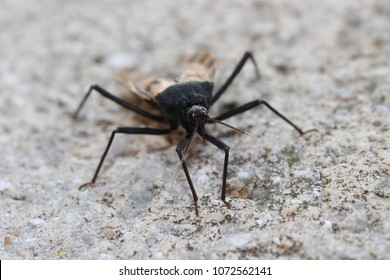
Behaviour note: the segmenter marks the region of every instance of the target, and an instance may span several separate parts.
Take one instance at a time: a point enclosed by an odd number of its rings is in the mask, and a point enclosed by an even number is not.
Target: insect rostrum
[[[266,107],[289,124],[302,135],[306,133],[263,100],[255,100],[232,109],[212,119],[208,114],[209,109],[226,91],[248,60],[253,62],[258,79],[260,74],[252,53],[246,52],[228,78],[214,94],[213,82],[216,65],[213,55],[207,51],[200,51],[183,58],[176,69],[169,71],[164,75],[156,75],[136,81],[130,81],[125,76],[119,75],[117,80],[130,91],[138,96],[151,105],[159,109],[160,114],[153,114],[126,101],[117,97],[98,85],[92,85],[84,97],[74,115],[76,119],[81,109],[92,92],[96,92],[114,102],[146,118],[165,124],[166,128],[138,127],[118,127],[112,132],[105,150],[102,156],[91,181],[81,186],[82,188],[93,185],[96,181],[105,158],[117,134],[132,134],[165,135],[175,131],[180,127],[185,130],[186,136],[179,141],[176,150],[193,196],[196,215],[199,214],[197,202],[198,198],[183,156],[197,132],[202,138],[225,152],[223,167],[221,200],[226,206],[230,207],[226,200],[227,176],[227,171],[229,156],[229,148],[224,142],[206,132],[205,127],[208,123],[220,123],[242,133],[242,131],[221,121],[262,105]]]

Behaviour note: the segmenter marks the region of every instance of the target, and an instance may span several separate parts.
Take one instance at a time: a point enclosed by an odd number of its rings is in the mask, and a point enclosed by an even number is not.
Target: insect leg
[[[188,135],[180,141],[176,149],[176,151],[178,155],[182,165],[186,177],[192,193],[194,202],[195,210],[197,216],[199,215],[197,201],[198,201],[198,197],[197,195],[190,176],[186,165],[184,160],[182,159],[183,155],[183,152],[186,148],[190,139],[190,135]]]
[[[128,109],[145,117],[156,121],[163,122],[164,122],[164,119],[160,116],[155,115],[150,113],[131,104],[115,96],[103,88],[98,85],[92,85],[80,103],[77,109],[73,115],[74,118],[76,118],[93,90],[112,101]]]
[[[217,101],[220,97],[226,90],[229,87],[236,77],[241,71],[246,62],[250,59],[254,65],[256,73],[257,78],[260,78],[260,72],[258,68],[257,64],[251,52],[245,52],[245,53],[240,61],[237,65],[232,73],[229,77],[217,92],[213,95],[212,100],[210,105],[211,105]]]
[[[265,101],[263,100],[256,100],[251,102],[250,102],[235,108],[224,113],[214,118],[215,119],[220,120],[224,120],[229,118],[235,115],[245,112],[254,108],[260,105],[264,105],[274,113],[285,121],[290,125],[296,130],[297,130],[300,135],[302,135],[308,132],[312,131],[316,131],[316,129],[312,129],[305,131],[304,131],[275,109]]]
[[[228,164],[229,152],[230,148],[225,143],[218,139],[208,134],[205,134],[205,139],[225,152],[224,166],[223,168],[222,187],[221,199],[224,204],[229,208],[231,208],[229,204],[226,200],[226,194],[227,182],[226,184],[227,178],[227,170]]]
[[[101,158],[94,175],[91,181],[79,187],[79,189],[81,189],[85,187],[93,185],[95,183],[103,163],[108,152],[110,148],[116,134],[138,134],[157,135],[161,135],[168,134],[173,131],[171,130],[173,129],[163,129],[144,127],[119,127],[112,132],[106,148]]]

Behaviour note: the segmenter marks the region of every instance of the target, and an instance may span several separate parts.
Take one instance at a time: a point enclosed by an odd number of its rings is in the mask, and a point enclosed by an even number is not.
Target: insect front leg
[[[190,176],[188,171],[187,167],[183,158],[183,153],[185,150],[190,140],[190,136],[187,136],[181,140],[178,145],[176,149],[176,151],[178,155],[181,162],[182,167],[184,171],[193,196],[194,203],[196,215],[199,216],[198,207],[197,200],[198,202],[198,197],[194,187]]]
[[[79,188],[80,190],[86,187],[91,186],[95,183],[98,176],[103,163],[110,148],[114,139],[116,134],[136,134],[157,135],[161,135],[168,134],[172,132],[172,129],[162,129],[143,127],[145,128],[131,127],[119,127],[112,132],[106,148],[102,156],[91,181],[80,186]]]
[[[266,101],[262,100],[254,100],[256,101],[249,102],[245,104],[228,111],[214,118],[215,119],[220,120],[224,120],[229,118],[235,115],[245,112],[254,108],[260,105],[264,105],[274,113],[281,118],[295,129],[301,136],[308,132],[317,131],[317,129],[312,129],[304,131],[287,118],[275,109],[269,104]]]
[[[164,119],[160,116],[159,116],[152,114],[129,103],[124,100],[117,97],[98,85],[92,85],[80,103],[77,109],[73,115],[74,118],[77,118],[78,115],[84,105],[86,101],[89,97],[92,91],[96,91],[104,97],[126,108],[127,109],[132,111],[145,117],[156,121],[163,122],[164,122]]]
[[[225,156],[223,169],[222,184],[222,188],[221,199],[224,204],[229,208],[231,208],[229,204],[226,200],[226,194],[227,182],[226,184],[227,178],[227,169],[228,165],[229,153],[230,148],[225,143],[218,139],[208,134],[205,134],[205,139],[225,152]]]
[[[243,67],[249,59],[251,60],[254,65],[256,73],[257,78],[260,79],[261,75],[259,69],[255,60],[252,53],[247,51],[243,56],[239,63],[237,65],[234,70],[229,77],[217,92],[213,95],[212,100],[210,105],[211,105],[216,102],[231,84],[239,73],[240,73]]]

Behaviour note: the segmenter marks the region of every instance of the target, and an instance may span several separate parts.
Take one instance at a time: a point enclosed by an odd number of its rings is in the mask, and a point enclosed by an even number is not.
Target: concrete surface
[[[40,1],[2,0],[0,12],[0,208],[1,259],[335,259],[390,259],[389,121],[390,111],[390,2],[386,0],[270,1],[163,1],[141,0],[89,1]],[[262,73],[262,79],[256,82],[252,65],[248,65],[210,114],[215,115],[236,105],[259,98],[265,99],[304,129],[316,128],[321,132],[308,134],[303,137],[265,108],[259,108],[226,121],[252,134],[255,138],[234,134],[224,126],[210,125],[210,130],[231,147],[228,184],[231,209],[222,206],[219,200],[224,152],[199,141],[188,164],[199,198],[200,218],[195,216],[190,191],[178,161],[174,146],[164,137],[142,136],[118,136],[104,166],[95,188],[79,191],[78,186],[90,180],[112,130],[118,126],[144,126],[135,116],[95,94],[86,105],[77,121],[70,118],[89,86],[96,83],[121,96],[129,95],[115,82],[114,73],[119,69],[139,69],[146,71],[172,63],[183,54],[206,47],[214,52],[220,63],[219,82],[224,80],[246,50],[253,50]]]

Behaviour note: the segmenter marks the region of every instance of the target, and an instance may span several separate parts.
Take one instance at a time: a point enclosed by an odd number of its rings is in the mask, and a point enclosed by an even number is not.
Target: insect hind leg
[[[164,119],[160,116],[155,115],[148,112],[129,103],[124,100],[117,97],[109,92],[105,89],[98,85],[92,85],[89,89],[80,103],[77,109],[73,115],[73,118],[77,118],[86,101],[89,97],[91,93],[91,92],[95,91],[102,95],[104,97],[138,114],[150,119],[161,122],[164,122]]]
[[[229,77],[216,93],[214,94],[212,98],[211,105],[216,102],[227,89],[231,84],[239,73],[240,73],[243,67],[246,63],[249,60],[247,59],[251,60],[254,65],[256,73],[257,78],[260,79],[261,75],[255,59],[252,53],[247,51],[248,52],[245,52],[243,56]]]

